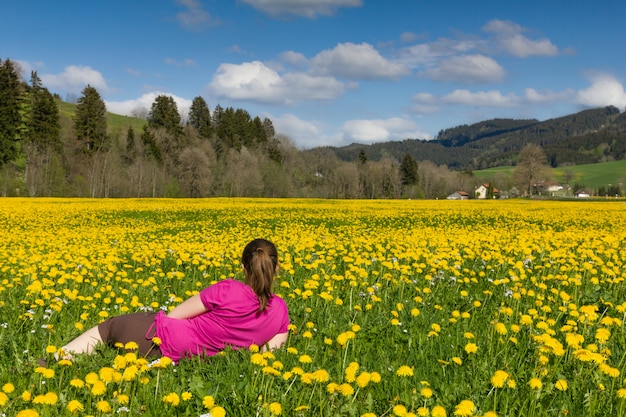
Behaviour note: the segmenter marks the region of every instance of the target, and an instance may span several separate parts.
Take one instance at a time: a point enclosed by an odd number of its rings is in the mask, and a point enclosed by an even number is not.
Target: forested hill
[[[445,165],[452,169],[471,170],[502,166],[515,165],[518,154],[523,147],[530,143],[540,145],[545,151],[552,166],[577,165],[624,159],[626,155],[626,112],[621,113],[617,107],[610,106],[602,108],[587,110],[562,117],[541,121],[535,120],[493,119],[470,125],[462,125],[440,131],[436,139],[430,141],[413,139],[368,145],[352,144],[344,147],[330,148],[340,159],[347,161],[357,160],[362,150],[368,159],[379,160],[386,156],[391,156],[400,161],[407,153],[418,161],[428,160],[438,165]]]

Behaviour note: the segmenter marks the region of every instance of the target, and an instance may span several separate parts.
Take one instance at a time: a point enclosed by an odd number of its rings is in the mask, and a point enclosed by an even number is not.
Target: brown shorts
[[[141,312],[112,317],[103,322],[98,325],[98,329],[101,337],[104,343],[110,346],[120,343],[125,344],[129,342],[133,342],[137,343],[139,347],[138,351],[141,356],[147,356],[157,358],[162,356],[160,348],[151,341],[154,336],[155,321],[154,320],[157,313]]]

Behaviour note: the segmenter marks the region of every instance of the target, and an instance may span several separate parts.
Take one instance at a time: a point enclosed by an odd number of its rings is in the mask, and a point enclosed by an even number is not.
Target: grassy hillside
[[[109,113],[107,113],[107,123],[109,132],[124,131],[131,127],[137,132],[141,132],[144,126],[147,122],[143,119],[125,116]],[[71,103],[59,101],[57,103],[61,117],[64,118],[72,119],[75,113],[76,105]]]
[[[614,185],[620,184],[621,188],[626,184],[626,160],[608,162],[564,167],[552,169],[553,179],[558,182],[564,182],[565,173],[569,170],[573,175],[572,183],[582,184],[590,188],[596,189],[603,186]],[[501,173],[511,177],[515,167],[507,166],[487,169],[473,172],[477,178],[486,180],[495,177],[496,174]]]

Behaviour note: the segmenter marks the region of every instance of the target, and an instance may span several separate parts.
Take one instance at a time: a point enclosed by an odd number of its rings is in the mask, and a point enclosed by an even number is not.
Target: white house
[[[491,185],[487,183],[488,184],[482,184],[478,187],[475,190],[475,195],[477,199],[486,199],[488,195],[489,191],[489,186]],[[495,187],[493,187],[493,191],[494,197],[495,199],[496,197],[499,192]]]

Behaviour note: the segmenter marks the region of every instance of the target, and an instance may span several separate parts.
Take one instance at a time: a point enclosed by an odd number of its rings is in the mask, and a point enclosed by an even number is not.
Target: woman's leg
[[[98,326],[95,326],[80,335],[71,341],[62,348],[66,352],[64,353],[71,357],[71,355],[84,353],[91,354],[93,350],[96,345],[103,342],[99,331]]]

